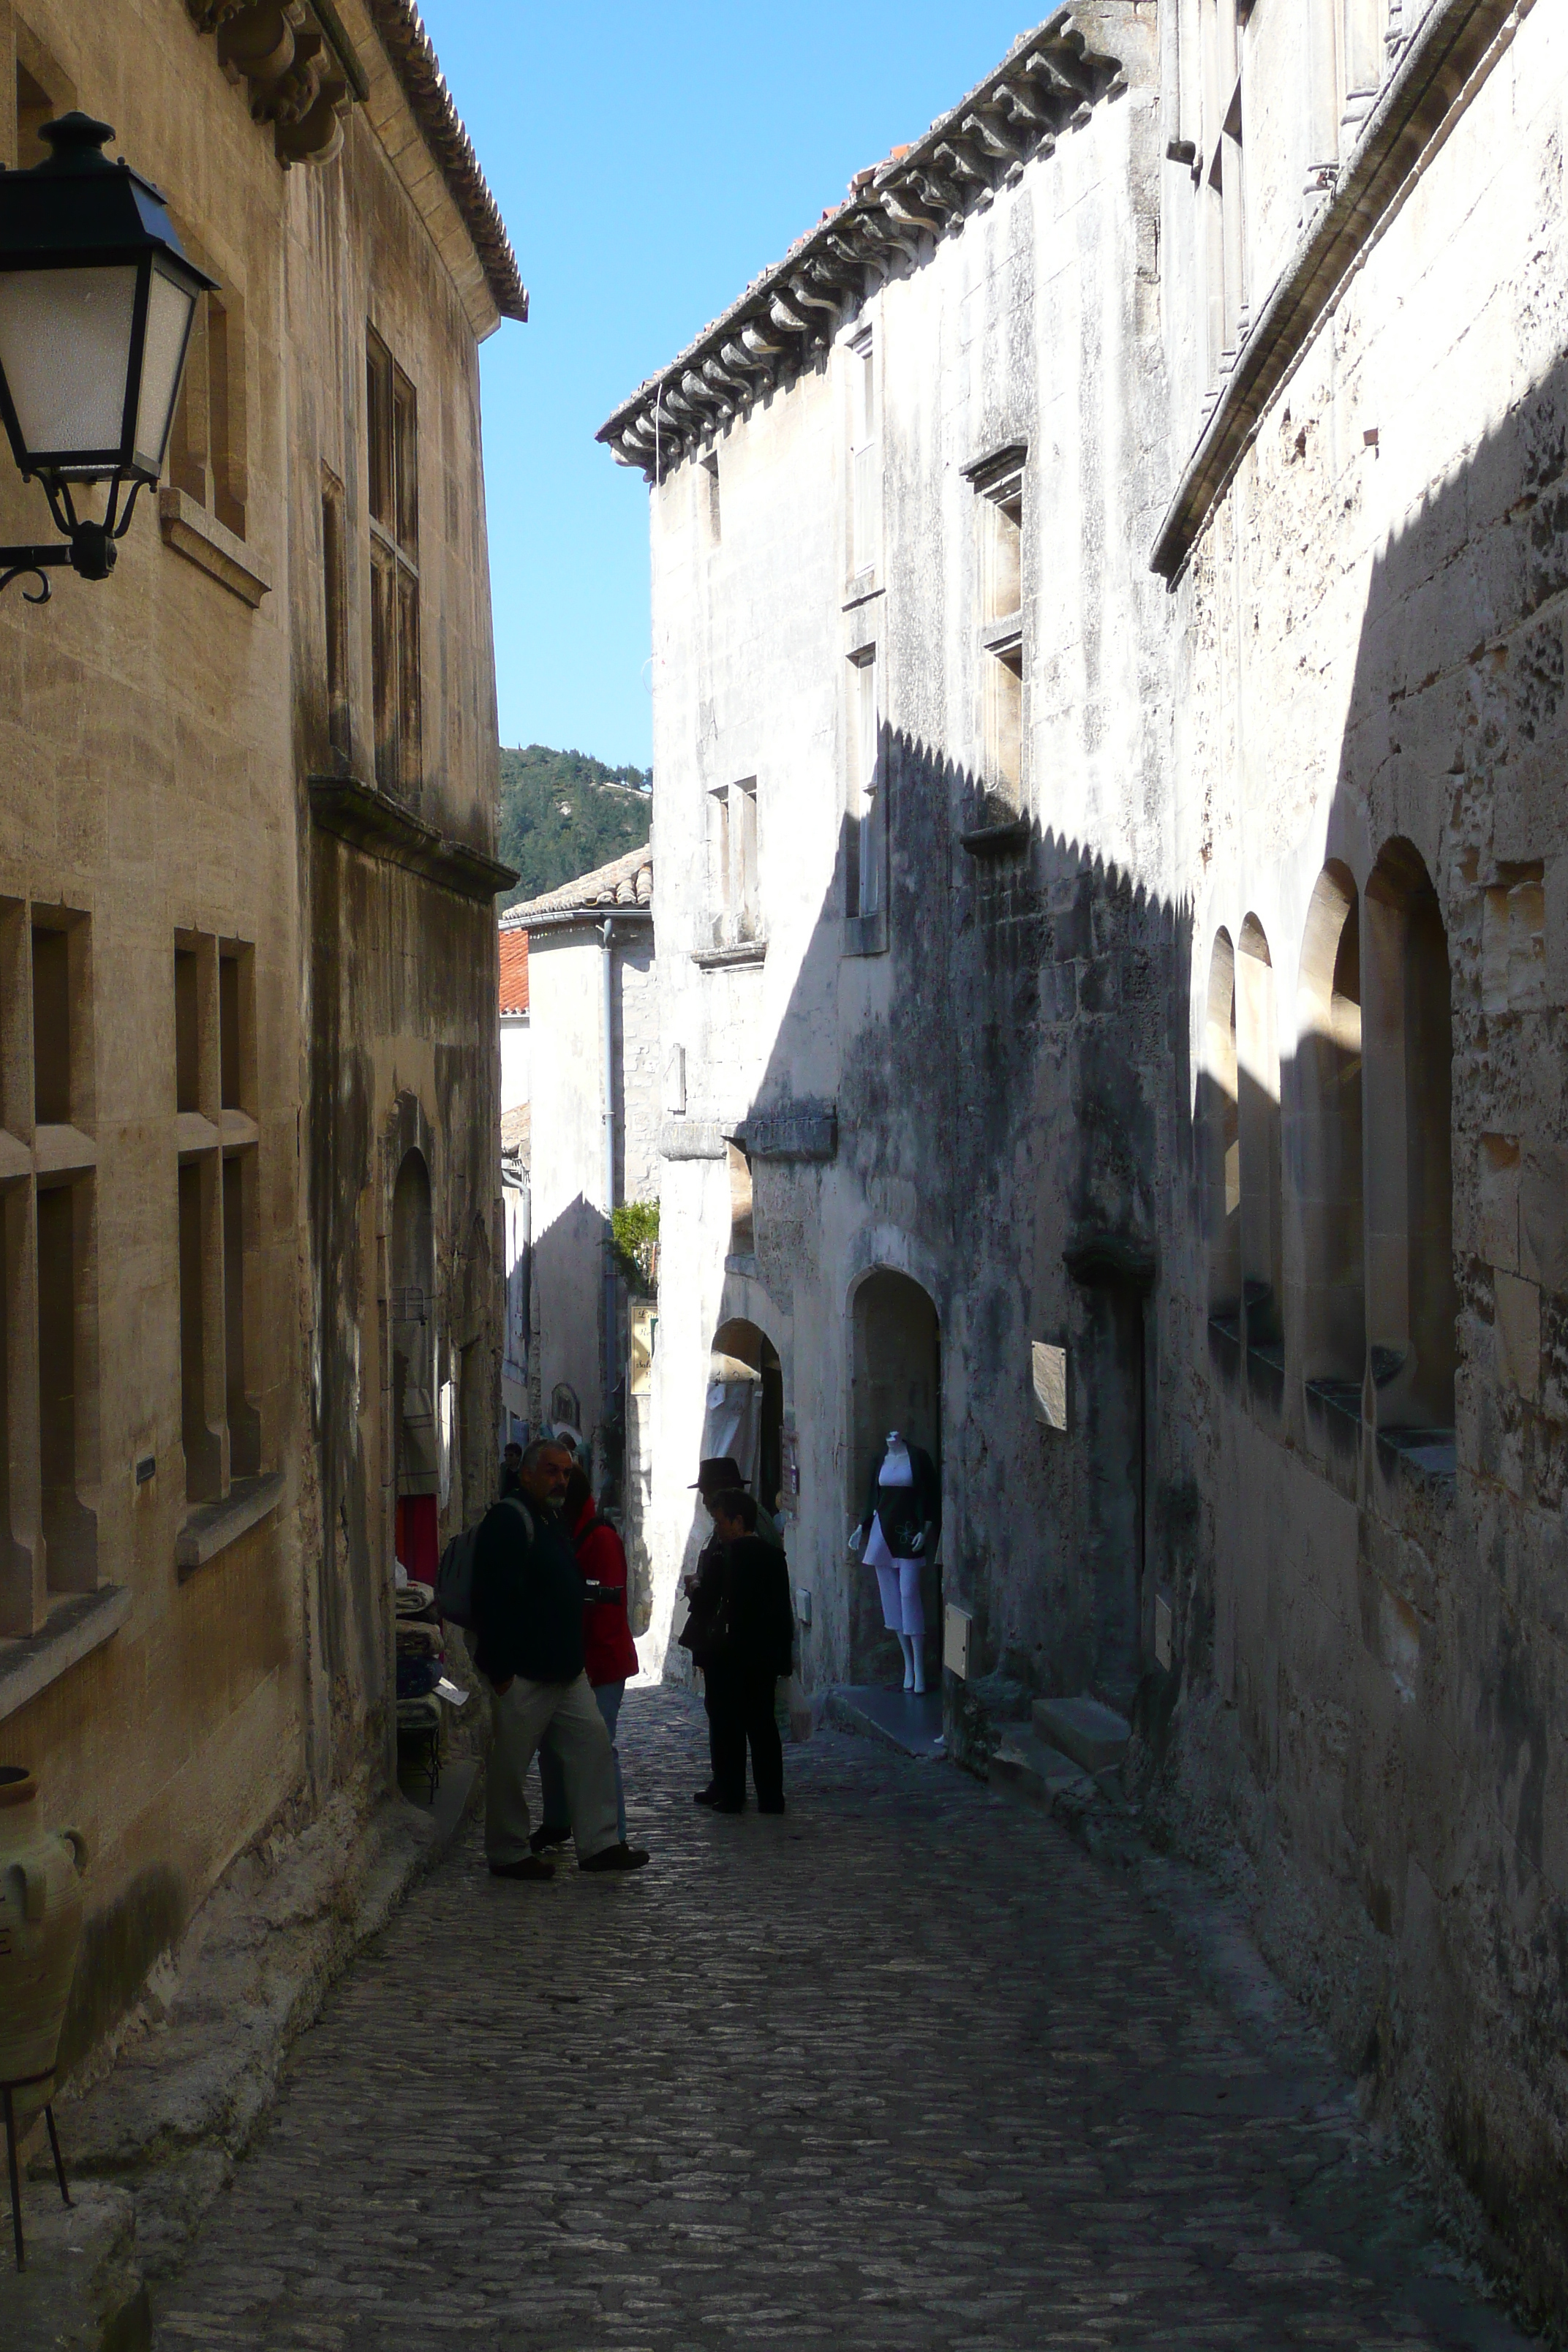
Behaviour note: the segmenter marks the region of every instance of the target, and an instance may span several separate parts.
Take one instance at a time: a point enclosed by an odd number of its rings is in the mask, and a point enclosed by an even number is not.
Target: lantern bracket
[[[108,507],[102,521],[77,516],[68,482],[40,477],[55,521],[68,538],[64,545],[0,545],[0,593],[19,578],[33,576],[39,582],[37,593],[23,591],[24,600],[36,605],[51,600],[47,570],[68,565],[84,580],[106,579],[117,561],[117,541],[127,533],[142,483],[133,482],[122,513],[118,509],[121,484],[117,478],[111,484]]]

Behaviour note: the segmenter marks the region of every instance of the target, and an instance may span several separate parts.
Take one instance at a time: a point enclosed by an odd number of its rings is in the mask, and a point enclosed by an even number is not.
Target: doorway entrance
[[[852,1303],[852,1389],[849,1516],[857,1524],[864,1514],[889,1431],[897,1429],[910,1444],[925,1449],[941,1473],[941,1336],[936,1307],[921,1285],[901,1273],[879,1268],[858,1284]],[[847,1572],[851,1580],[851,1678],[857,1684],[902,1685],[902,1661],[897,1639],[886,1630],[877,1579],[856,1554],[849,1554]],[[940,1544],[936,1559],[927,1564],[921,1581],[925,1618],[924,1662],[928,1690],[940,1691],[942,1598]]]
[[[784,1383],[779,1355],[764,1333],[752,1322],[736,1318],[720,1326],[712,1342],[702,1456],[728,1455],[736,1460],[752,1494],[769,1512],[777,1515],[783,1475]]]
[[[438,1468],[435,1414],[434,1284],[434,1234],[429,1174],[423,1154],[412,1149],[402,1160],[394,1192],[390,1258],[389,1318],[391,1323],[396,1554],[412,1579],[433,1584],[438,1558]]]

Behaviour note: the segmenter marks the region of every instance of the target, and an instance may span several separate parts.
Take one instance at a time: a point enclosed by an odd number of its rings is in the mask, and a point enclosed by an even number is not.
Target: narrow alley
[[[488,1879],[476,1823],[339,1986],[295,2054],[276,2112],[156,2308],[160,2347],[348,2352],[441,2343],[596,2352],[781,2344],[1043,2352],[1089,2346],[1510,2347],[1525,2340],[1465,2291],[1409,2184],[1356,2123],[1353,2096],[1184,1869],[1152,1858],[1131,1872],[1095,1864],[1055,1824],[953,1770],[829,1730],[788,1753],[790,1811],[782,1821],[715,1819],[689,1803],[706,1760],[701,1714],[682,1692],[634,1691],[621,1720],[633,1832],[654,1847],[654,1865],[634,1882],[584,1881],[568,1866],[545,1888]]]

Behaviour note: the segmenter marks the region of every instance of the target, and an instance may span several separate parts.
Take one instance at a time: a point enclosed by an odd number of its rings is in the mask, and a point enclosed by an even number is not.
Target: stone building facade
[[[1564,33],[1550,10],[1478,0],[1104,3],[1053,16],[931,132],[889,159],[605,425],[603,438],[651,479],[663,1055],[683,1076],[665,1123],[660,1343],[655,1368],[657,1628],[673,1612],[712,1351],[747,1344],[778,1371],[774,1453],[797,1583],[815,1591],[804,1663],[818,1684],[890,1666],[867,1579],[845,1543],[883,1426],[894,1420],[940,1457],[946,1525],[928,1597],[971,1615],[973,1674],[1001,1666],[1044,1696],[1090,1691],[1129,1712],[1150,1825],[1240,1874],[1262,1941],[1443,2184],[1462,2230],[1539,2306],[1563,2310],[1564,1913],[1558,1591],[1563,1566],[1563,870],[1551,817],[1562,747]]]
[[[647,1381],[631,1364],[648,1316],[613,1253],[610,1214],[616,1206],[658,1199],[658,1025],[652,850],[645,845],[504,914],[499,919],[503,949],[521,935],[527,939],[531,1093],[530,1423],[534,1433],[568,1424],[583,1438],[596,1492],[623,1523],[634,1577],[634,1623],[647,1622]]]
[[[493,1475],[500,1353],[493,840],[498,763],[479,432],[478,342],[526,305],[510,248],[410,0],[220,8],[178,0],[0,5],[0,152],[9,165],[37,159],[39,122],[74,104],[114,124],[116,145],[164,190],[185,247],[217,284],[200,308],[163,488],[137,516],[111,579],[92,588],[68,576],[46,608],[0,602],[0,919],[5,961],[5,1567],[0,1591],[0,1752],[37,1772],[46,1815],[86,1832],[89,1918],[67,2032],[69,2062],[110,2021],[228,1861],[272,1822],[303,1820],[333,1789],[384,1789],[393,1754],[391,1578],[400,1489],[418,1484],[433,1537]],[[37,539],[39,499],[0,468],[0,531]],[[411,1388],[428,1399],[429,1455],[414,1477],[402,1415]]]

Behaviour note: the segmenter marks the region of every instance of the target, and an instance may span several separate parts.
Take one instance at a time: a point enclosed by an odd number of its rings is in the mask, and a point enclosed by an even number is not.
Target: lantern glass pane
[[[0,364],[28,455],[47,455],[71,471],[71,459],[100,458],[96,472],[111,471],[122,436],[137,273],[135,264],[0,272]]]
[[[153,267],[151,278],[141,386],[133,444],[136,461],[155,480],[162,468],[178,390],[195,297],[194,290]]]

